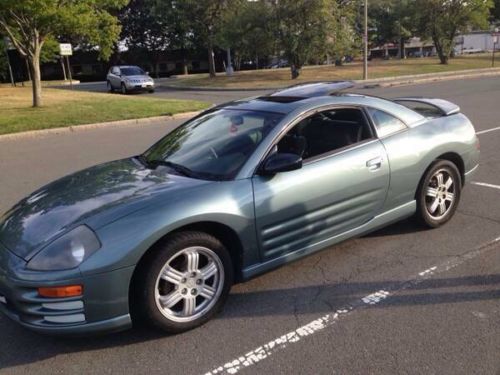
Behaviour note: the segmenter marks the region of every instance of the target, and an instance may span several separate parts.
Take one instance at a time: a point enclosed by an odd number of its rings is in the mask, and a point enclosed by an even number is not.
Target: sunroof
[[[258,97],[259,100],[268,101],[268,102],[285,103],[291,103],[306,99],[305,97],[289,96],[267,95],[269,96],[264,96]]]
[[[354,87],[354,83],[350,81],[330,81],[328,82],[320,82],[314,83],[302,84],[279,90],[271,94],[271,96],[281,96],[296,97],[307,98],[321,96],[326,96],[331,95],[343,90]]]

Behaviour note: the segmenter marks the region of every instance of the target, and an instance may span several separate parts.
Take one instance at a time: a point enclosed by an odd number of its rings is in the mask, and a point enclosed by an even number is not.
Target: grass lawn
[[[0,134],[69,126],[109,121],[167,115],[198,110],[207,108],[210,104],[196,101],[159,99],[146,95],[138,95],[124,96],[116,94],[81,92],[50,88],[44,88],[42,95],[44,103],[43,107],[37,108],[32,108],[32,94],[31,87],[19,87],[15,88],[2,86],[0,90]]]
[[[187,87],[192,86],[236,88],[253,88],[284,87],[303,82],[331,80],[353,80],[362,79],[362,65],[359,61],[339,67],[329,65],[304,67],[298,79],[291,81],[289,68],[237,72],[231,78],[220,72],[216,78],[210,79],[207,74],[201,74],[186,76],[180,76],[174,85]],[[459,57],[451,59],[448,65],[440,65],[438,58],[411,58],[404,60],[383,60],[377,59],[369,62],[369,78],[392,77],[396,76],[443,72],[491,67],[491,55],[479,55]]]

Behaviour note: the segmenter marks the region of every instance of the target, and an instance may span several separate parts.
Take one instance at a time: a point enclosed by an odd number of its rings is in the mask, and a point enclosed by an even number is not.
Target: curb
[[[159,116],[135,119],[113,121],[89,124],[76,125],[65,127],[54,128],[28,131],[10,134],[6,134],[0,135],[0,141],[44,136],[48,135],[68,133],[92,130],[96,129],[118,127],[140,125],[142,126],[149,125],[154,122],[165,121],[180,119],[187,119],[198,115],[202,111],[197,111],[193,112],[187,112],[171,115]]]
[[[408,75],[392,77],[386,77],[366,80],[351,80],[362,88],[367,88],[388,87],[402,85],[413,84],[461,78],[474,78],[478,77],[500,75],[500,68],[484,68],[480,69],[473,69],[436,73],[429,73],[414,75]],[[254,88],[233,88],[194,86],[161,85],[159,87],[172,90],[183,91],[190,91],[219,92],[224,91],[228,92],[243,91],[260,91],[281,90],[288,86],[276,87]],[[313,81],[303,83],[315,83]]]
[[[456,74],[444,74],[447,73],[453,73],[451,72],[446,72],[442,74],[430,74],[410,76],[403,76],[396,80],[392,80],[387,78],[381,78],[376,80],[362,81],[354,81],[360,85],[360,87],[367,89],[374,88],[378,88],[398,86],[434,82],[458,79],[465,79],[476,78],[500,75],[500,68],[488,68],[477,71],[464,70],[466,71],[452,72]]]
[[[255,91],[253,92],[261,91],[278,90],[286,88],[284,87],[277,87],[255,88],[234,88],[212,87],[214,88],[199,86],[185,86],[187,87],[172,85],[162,85],[157,87],[160,88],[179,91],[191,91],[214,92],[227,92],[250,91]]]

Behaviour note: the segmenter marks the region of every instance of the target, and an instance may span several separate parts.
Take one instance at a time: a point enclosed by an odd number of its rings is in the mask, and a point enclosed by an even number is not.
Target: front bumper
[[[125,85],[128,91],[151,91],[155,89],[155,87],[154,83],[145,83],[147,84],[139,83],[125,83]]]
[[[128,292],[130,280],[133,272],[133,267],[128,267],[102,274],[57,280],[57,272],[34,272],[26,273],[24,260],[20,259],[0,244],[0,311],[13,320],[25,327],[41,333],[57,335],[82,335],[117,331],[130,328],[132,324],[128,309]],[[37,291],[39,287],[62,286],[76,284],[83,285],[83,295],[78,297],[56,298],[49,298],[40,296]]]

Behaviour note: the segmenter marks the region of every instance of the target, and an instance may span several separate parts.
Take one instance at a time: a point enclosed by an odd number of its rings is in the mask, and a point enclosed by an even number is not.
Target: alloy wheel
[[[176,322],[190,322],[199,318],[209,311],[217,301],[222,292],[224,284],[224,269],[221,261],[217,254],[208,248],[195,246],[183,249],[170,258],[163,267],[156,280],[155,297],[156,304],[161,313],[167,318]]]
[[[454,204],[455,200],[455,182],[452,174],[448,170],[443,168],[436,171],[432,176],[426,189],[426,208],[430,216],[435,220],[440,220],[450,211]]]

